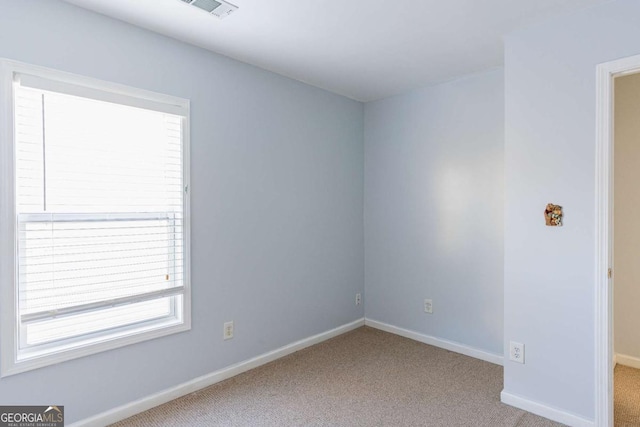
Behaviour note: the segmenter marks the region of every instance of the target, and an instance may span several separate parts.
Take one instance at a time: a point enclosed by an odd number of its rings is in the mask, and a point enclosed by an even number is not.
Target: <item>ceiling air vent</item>
[[[233,13],[238,7],[230,3],[223,0],[180,0],[183,2],[192,5],[209,13],[216,16],[221,19]]]

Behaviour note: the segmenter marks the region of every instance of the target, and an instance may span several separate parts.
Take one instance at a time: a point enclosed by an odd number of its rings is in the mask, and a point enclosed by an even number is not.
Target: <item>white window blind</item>
[[[94,89],[86,90],[87,97],[79,96],[84,88],[67,84],[46,83],[48,79],[17,75],[14,87],[15,179],[17,286],[18,358],[40,355],[46,352],[133,334],[182,323],[184,314],[185,272],[185,191],[183,155],[183,115],[174,113],[178,107],[155,108],[160,103],[138,102],[131,96],[121,98],[128,102],[118,103],[118,95]]]

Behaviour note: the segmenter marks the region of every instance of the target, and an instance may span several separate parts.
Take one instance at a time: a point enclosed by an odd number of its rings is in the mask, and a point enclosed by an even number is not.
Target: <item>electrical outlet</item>
[[[510,343],[510,360],[518,363],[525,364],[525,353],[524,344],[512,341]]]
[[[362,301],[361,293],[357,293],[355,299],[355,303],[356,305],[360,305]]]
[[[234,323],[235,322],[231,321],[229,322],[225,322],[223,326],[223,339],[226,340],[233,338],[234,334]]]
[[[433,312],[433,303],[432,299],[425,299],[424,302],[424,312],[427,313],[432,314]]]

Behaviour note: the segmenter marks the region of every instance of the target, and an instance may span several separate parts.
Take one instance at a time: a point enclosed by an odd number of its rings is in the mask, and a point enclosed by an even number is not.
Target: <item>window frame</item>
[[[190,195],[190,100],[51,69],[0,58],[0,354],[0,378],[61,362],[185,331],[191,330]],[[182,115],[183,134],[182,143],[183,193],[183,245],[184,267],[182,303],[182,323],[166,326],[159,325],[150,330],[126,333],[114,338],[108,336],[94,339],[93,342],[67,347],[62,346],[23,360],[18,359],[20,325],[18,309],[17,246],[16,232],[17,220],[15,199],[16,195],[14,117],[14,79],[17,74],[26,75],[53,88],[60,88],[63,94],[73,90],[73,95]]]

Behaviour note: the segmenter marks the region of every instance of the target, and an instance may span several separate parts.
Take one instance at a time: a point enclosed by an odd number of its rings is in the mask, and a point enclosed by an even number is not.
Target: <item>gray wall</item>
[[[595,309],[594,305],[595,285],[595,134],[596,64],[640,53],[640,2],[636,0],[618,0],[545,22],[511,34],[505,40],[506,149],[505,154],[505,328],[505,349],[510,339],[525,343],[525,365],[505,361],[505,391],[536,402],[590,419],[594,419],[595,391]],[[545,227],[543,216],[545,205],[550,202],[562,205],[565,211],[565,227]]]
[[[495,70],[365,105],[365,252],[366,314],[367,318],[457,342],[498,355],[502,355],[503,309],[503,179],[504,130],[503,71]],[[424,298],[433,298],[433,315],[423,313]]]
[[[640,127],[640,73],[616,78],[615,83],[615,100],[614,187],[614,268],[615,272],[614,289],[614,324],[615,354],[635,358],[640,361],[640,281],[640,209]]]
[[[69,423],[141,398],[215,370],[363,317],[363,306],[355,307],[355,292],[363,292],[363,108],[362,104],[54,0],[0,1],[0,56],[191,99],[192,113],[192,253],[193,327],[190,331],[0,379],[0,404],[64,404]],[[235,339],[222,342],[222,325],[224,320],[235,320]]]

